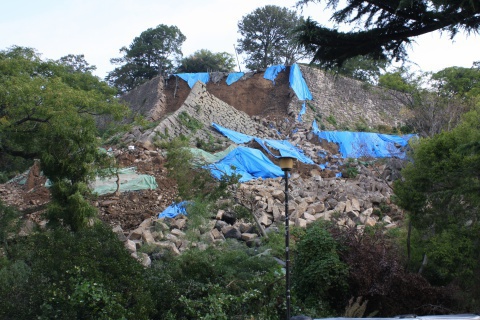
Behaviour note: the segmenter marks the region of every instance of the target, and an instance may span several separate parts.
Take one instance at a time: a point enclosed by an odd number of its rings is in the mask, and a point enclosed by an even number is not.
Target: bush
[[[361,297],[368,301],[365,314],[378,313],[378,316],[387,317],[411,313],[413,309],[418,314],[447,313],[452,304],[451,298],[445,289],[433,287],[421,275],[406,272],[402,258],[402,254],[397,245],[397,240],[379,228],[365,230],[362,234],[355,228],[347,228],[331,227],[330,231],[332,235],[341,245],[343,249],[339,252],[341,260],[349,266],[348,280],[350,296]]]
[[[317,314],[314,316],[329,316],[338,312],[346,305],[348,284],[347,284],[348,266],[340,260],[338,253],[338,244],[332,237],[322,222],[317,222],[312,224],[307,228],[306,233],[297,244],[297,248],[293,266],[292,281],[293,288],[292,292],[298,297],[298,301],[302,301],[305,308],[316,310]]]
[[[75,234],[62,228],[52,231],[43,231],[17,240],[10,247],[9,254],[0,271],[0,319],[50,319],[54,318],[75,319],[148,319],[152,306],[144,278],[144,271],[140,264],[132,258],[114,234],[105,226],[99,224],[93,227],[81,230]]]
[[[282,293],[284,288],[278,265],[271,256],[249,256],[245,247],[234,242],[231,247],[217,249],[210,246],[206,251],[192,249],[177,257],[168,256],[154,262],[149,272],[149,282],[157,312],[154,319],[249,319],[253,317],[261,319],[267,319],[278,318],[283,312],[283,308],[278,298]]]

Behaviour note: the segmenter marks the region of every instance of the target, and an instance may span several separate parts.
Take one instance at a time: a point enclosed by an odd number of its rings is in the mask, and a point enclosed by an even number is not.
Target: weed
[[[333,115],[329,115],[326,119],[326,121],[336,127],[337,126],[337,122],[334,116]]]
[[[187,112],[183,111],[178,116],[178,118],[181,124],[191,130],[191,131],[195,133],[198,129],[202,129],[203,128],[203,124],[201,122],[194,118],[190,116]]]

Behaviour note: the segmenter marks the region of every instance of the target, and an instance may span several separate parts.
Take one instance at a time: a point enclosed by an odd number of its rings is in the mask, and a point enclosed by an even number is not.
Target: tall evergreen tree
[[[262,8],[258,8],[251,13],[243,17],[238,24],[238,32],[241,34],[242,38],[238,40],[238,48],[240,53],[244,53],[248,56],[245,61],[248,69],[253,70],[264,69],[271,65],[283,63],[289,65],[294,63],[306,55],[305,50],[300,47],[293,37],[293,30],[303,21],[294,11],[284,8],[272,5],[268,5]]]
[[[370,55],[377,59],[403,59],[407,57],[405,47],[412,42],[414,37],[435,31],[449,33],[451,38],[455,37],[460,31],[478,33],[480,29],[480,6],[477,1],[453,0],[368,0],[364,1],[350,0],[341,3],[337,0],[299,0],[296,5],[302,6],[311,2],[325,2],[327,7],[332,7],[335,11],[330,19],[337,24],[355,24],[355,29],[345,32],[325,27],[309,18],[303,23],[299,29],[298,39],[303,46],[313,53],[315,61],[324,62],[331,66],[343,64],[347,59],[361,55]],[[340,9],[339,4],[343,5]]]
[[[180,59],[182,55],[181,47],[186,38],[178,27],[161,24],[154,28],[150,28],[143,32],[133,40],[129,47],[122,47],[119,51],[125,55],[123,57],[111,59],[111,63],[121,65],[107,75],[106,80],[121,92],[126,92],[147,81],[158,75],[165,75],[174,71],[174,61]]]

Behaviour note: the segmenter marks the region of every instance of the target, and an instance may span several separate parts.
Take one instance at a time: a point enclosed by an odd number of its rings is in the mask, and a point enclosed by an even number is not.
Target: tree
[[[60,58],[57,62],[71,68],[71,72],[91,72],[97,69],[95,66],[90,66],[88,62],[86,61],[84,56],[83,54],[79,55],[76,55],[70,54],[68,55]]]
[[[377,84],[379,78],[385,70],[388,64],[387,60],[377,60],[370,58],[367,56],[359,56],[348,59],[340,68],[339,66],[336,70],[339,74],[354,78],[360,81],[367,82],[373,84]]]
[[[233,70],[235,66],[235,61],[232,55],[226,52],[217,53],[213,53],[206,49],[202,49],[197,51],[193,54],[181,60],[178,67],[177,72],[193,73],[200,72],[218,71],[221,72],[229,72]]]
[[[344,307],[347,296],[348,283],[347,285],[348,266],[341,261],[338,253],[339,247],[338,243],[334,240],[322,222],[316,222],[308,227],[305,234],[300,240],[297,245],[293,268],[292,278],[293,290],[301,301],[307,306],[316,308],[318,312],[325,316],[329,315],[334,310],[339,310]]]
[[[410,73],[406,68],[399,68],[394,72],[383,74],[379,79],[379,85],[392,90],[391,93],[396,99],[406,107],[404,111],[408,117],[407,124],[413,131],[422,136],[432,136],[446,130],[450,130],[454,128],[459,121],[462,114],[469,110],[472,106],[475,89],[467,97],[458,93],[459,88],[455,89],[459,84],[471,81],[471,77],[463,78],[463,73],[456,73],[455,77],[446,77],[442,75],[444,71],[435,74],[427,73],[416,74]]]
[[[304,57],[307,53],[294,41],[293,34],[293,29],[303,21],[294,11],[272,5],[268,5],[262,8],[258,8],[251,13],[243,17],[238,23],[238,28],[242,38],[238,40],[238,48],[240,53],[246,53],[247,57],[245,61],[248,69],[253,70],[264,69],[271,65],[284,63],[283,64],[290,65]]]
[[[413,248],[422,248],[428,259],[426,271],[437,284],[445,285],[454,280],[469,290],[478,286],[480,280],[478,276],[480,268],[478,236],[480,211],[480,103],[475,108],[464,115],[460,124],[451,131],[445,131],[433,137],[422,139],[413,145],[412,160],[402,172],[403,179],[396,182],[394,190],[400,206],[408,211],[412,228],[420,234]],[[415,265],[419,268],[419,258]],[[478,302],[478,289],[475,298]]]
[[[473,67],[472,68],[454,67],[446,68],[432,75],[432,80],[434,80],[434,86],[446,97],[451,97],[456,96],[462,99],[472,98],[476,96],[480,96],[480,69]]]
[[[326,6],[335,9],[330,19],[337,24],[355,24],[355,29],[346,32],[338,31],[338,26],[333,29],[322,26],[309,18],[298,29],[298,40],[307,49],[314,54],[313,60],[322,62],[329,66],[341,65],[350,58],[361,55],[370,55],[376,59],[393,59],[402,60],[406,58],[406,46],[412,43],[412,38],[434,31],[447,32],[453,40],[459,31],[478,33],[480,29],[480,7],[476,1],[450,0],[414,0],[410,1],[394,0],[368,0],[364,1],[350,0],[343,2],[336,0],[325,0]],[[302,6],[310,2],[324,2],[321,0],[301,0],[297,2],[297,6]],[[341,8],[337,8],[339,4],[346,4]]]
[[[178,27],[161,24],[154,28],[150,28],[143,32],[133,40],[129,47],[122,47],[119,52],[124,54],[124,57],[110,59],[112,64],[122,65],[115,69],[107,75],[106,80],[121,92],[126,92],[147,81],[158,75],[165,75],[174,71],[174,61],[178,59],[182,56],[181,46],[186,39]]]
[[[40,230],[24,237],[14,236],[10,232],[5,243],[0,243],[2,254],[0,258],[0,319],[7,319],[128,319],[149,319],[154,310],[150,292],[145,277],[145,269],[130,254],[107,225],[99,223],[90,228],[86,228],[74,233],[64,229]],[[0,202],[0,218],[5,209]],[[0,235],[5,226],[0,225]]]
[[[127,108],[119,103],[114,97],[116,90],[88,72],[76,71],[70,66],[50,60],[43,61],[33,48],[13,47],[0,53],[0,152],[14,159],[40,159],[43,172],[53,183],[52,189],[53,199],[50,212],[52,221],[60,221],[74,229],[80,228],[95,211],[83,197],[88,193],[87,183],[95,175],[95,166],[106,157],[99,152],[95,117],[99,115],[113,115],[118,121],[125,113]]]

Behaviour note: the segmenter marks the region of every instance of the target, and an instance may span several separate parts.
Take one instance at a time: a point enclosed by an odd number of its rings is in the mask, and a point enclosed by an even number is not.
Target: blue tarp
[[[200,81],[206,84],[209,80],[209,73],[180,73],[175,75],[181,78],[187,82],[190,88],[192,88],[197,81]]]
[[[283,71],[286,67],[283,65],[275,65],[267,68],[264,74],[264,78],[270,80],[274,83],[275,83],[275,79],[279,72]]]
[[[183,201],[179,203],[174,203],[168,207],[161,213],[158,216],[158,218],[163,218],[167,217],[169,218],[173,218],[180,214],[187,215],[186,208],[186,206],[190,203],[187,201]]]
[[[305,81],[303,77],[300,69],[298,65],[294,64],[291,66],[289,79],[290,85],[296,94],[299,100],[303,101],[306,100],[312,100],[312,96]]]
[[[341,155],[345,158],[357,158],[366,156],[368,157],[381,158],[390,157],[405,158],[406,154],[404,148],[408,143],[409,139],[416,135],[409,135],[401,136],[381,134],[377,133],[361,132],[333,131],[319,131],[314,129],[315,134],[321,139],[338,144]]]
[[[231,85],[233,83],[237,81],[242,77],[244,76],[244,72],[238,72],[234,73],[229,73],[226,80],[227,85]]]
[[[271,152],[268,147],[272,148],[279,151],[281,156],[290,157],[295,158],[304,163],[309,164],[314,164],[313,160],[304,155],[301,150],[295,147],[287,140],[275,140],[263,139],[251,136],[228,129],[220,126],[212,122],[212,126],[228,138],[234,142],[239,144],[243,143],[247,143],[253,140],[257,142],[270,154],[275,157],[278,157]]]
[[[313,160],[312,160],[303,154],[302,151],[295,147],[287,140],[275,140],[263,139],[255,138],[255,141],[259,143],[267,152],[273,156],[279,158],[271,152],[268,147],[272,148],[279,151],[281,157],[290,157],[295,158],[300,161],[307,164],[314,164]]]
[[[302,108],[298,116],[298,119],[296,119],[300,122],[302,122],[302,115],[306,113],[306,104],[305,101],[302,105]]]
[[[213,164],[206,166],[215,178],[220,179],[225,174],[230,175],[234,173],[241,175],[240,182],[245,182],[257,178],[273,178],[280,177],[284,175],[283,171],[266,157],[260,150],[244,147],[238,147],[221,160]]]
[[[254,137],[238,132],[222,127],[212,122],[212,126],[221,133],[228,138],[234,142],[238,144],[243,143],[247,143],[251,141]]]

